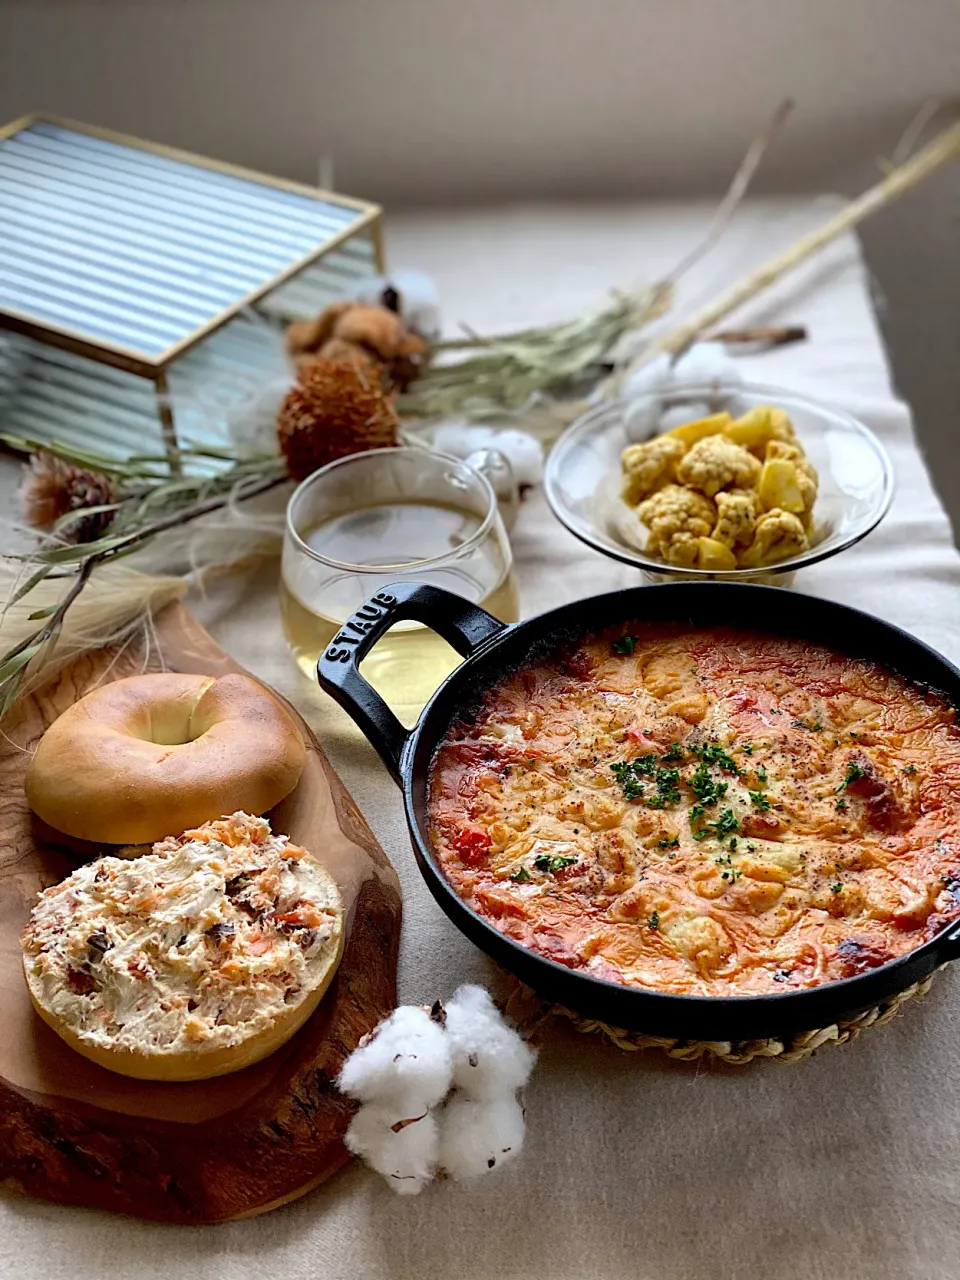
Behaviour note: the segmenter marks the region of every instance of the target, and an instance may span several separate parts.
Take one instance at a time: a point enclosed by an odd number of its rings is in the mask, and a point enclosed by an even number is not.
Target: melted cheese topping
[[[864,972],[915,948],[960,914],[960,734],[947,701],[881,668],[807,643],[718,627],[708,630],[636,623],[592,637],[577,649],[522,669],[486,694],[481,709],[451,727],[433,762],[430,801],[432,839],[442,868],[459,895],[500,931],[554,961],[626,985],[701,995],[755,994],[806,987]]]
[[[342,909],[337,888],[325,870],[304,850],[271,833],[267,821],[239,813],[155,845],[153,854],[130,860],[106,856],[86,865],[41,894],[21,938],[28,973],[40,982],[44,1005],[81,1037],[97,1045],[145,1051],[177,1051],[238,1045],[304,998],[324,975],[341,939]]]

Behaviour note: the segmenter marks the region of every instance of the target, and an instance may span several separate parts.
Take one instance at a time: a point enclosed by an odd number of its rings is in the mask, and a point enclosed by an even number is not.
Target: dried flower
[[[398,418],[393,400],[384,390],[381,378],[375,369],[362,369],[351,361],[337,361],[319,357],[301,367],[297,384],[287,394],[277,418],[278,441],[292,476],[301,480],[325,464],[353,453],[397,444]]]
[[[36,528],[49,529],[68,514],[111,504],[117,499],[114,483],[105,475],[65,461],[46,449],[40,449],[30,457],[19,491],[23,516],[27,523]],[[62,535],[68,542],[79,543],[92,541],[101,536],[113,519],[114,511],[95,511],[88,515],[78,515],[63,526]]]
[[[314,357],[322,357],[339,362],[352,361],[363,371],[378,370],[388,388],[405,388],[425,367],[427,352],[425,340],[409,328],[402,317],[386,306],[370,305],[355,301],[339,301],[331,304],[313,320],[291,324],[286,331],[287,350],[299,366],[307,365]]]

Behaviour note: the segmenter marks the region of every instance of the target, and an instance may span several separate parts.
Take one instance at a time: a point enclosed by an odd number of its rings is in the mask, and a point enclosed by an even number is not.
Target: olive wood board
[[[0,1181],[41,1198],[182,1223],[214,1222],[260,1213],[297,1197],[324,1181],[349,1158],[342,1141],[352,1110],[333,1082],[358,1041],[395,1007],[401,900],[397,875],[305,722],[287,702],[307,745],[306,766],[295,790],[268,814],[274,830],[311,849],[337,880],[346,908],[346,944],[338,973],[316,1012],[288,1044],[262,1062],[230,1075],[188,1084],[139,1081],[111,1073],[72,1051],[33,1013],[22,974],[19,938],[38,890],[62,879],[81,861],[109,849],[83,848],[40,823],[27,809],[22,782],[29,758],[46,727],[67,707],[97,685],[128,675],[161,669],[218,676],[240,670],[181,604],[170,605],[157,617],[153,642],[85,653],[17,702],[0,734]]]

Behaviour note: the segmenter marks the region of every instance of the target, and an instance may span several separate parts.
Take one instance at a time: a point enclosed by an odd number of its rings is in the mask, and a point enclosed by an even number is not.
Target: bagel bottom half
[[[102,1067],[126,1076],[161,1081],[196,1080],[238,1071],[268,1056],[289,1040],[318,1007],[338,968],[344,945],[344,911],[336,883],[314,856],[271,832],[265,819],[239,813],[159,843],[151,854],[130,860],[109,856],[84,865],[40,895],[21,938],[25,979],[36,1012],[70,1048]]]

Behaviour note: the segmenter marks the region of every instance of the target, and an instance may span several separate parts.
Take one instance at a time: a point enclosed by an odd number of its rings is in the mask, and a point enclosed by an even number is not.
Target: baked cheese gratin
[[[430,796],[431,836],[444,874],[464,901],[501,932],[551,960],[610,981],[670,993],[719,996],[759,994],[813,986],[873,969],[919,946],[960,914],[960,738],[954,710],[940,695],[910,684],[882,667],[800,641],[733,629],[638,623],[609,631],[510,675],[450,729],[433,760]]]
[[[268,821],[239,812],[156,844],[152,853],[132,860],[107,856],[85,865],[40,895],[22,935],[24,969],[32,1000],[41,1017],[74,1049],[113,1071],[149,1079],[195,1079],[234,1071],[266,1056],[291,1036],[315,1008],[339,964],[343,937],[343,909],[335,882],[308,852],[271,833]]]

